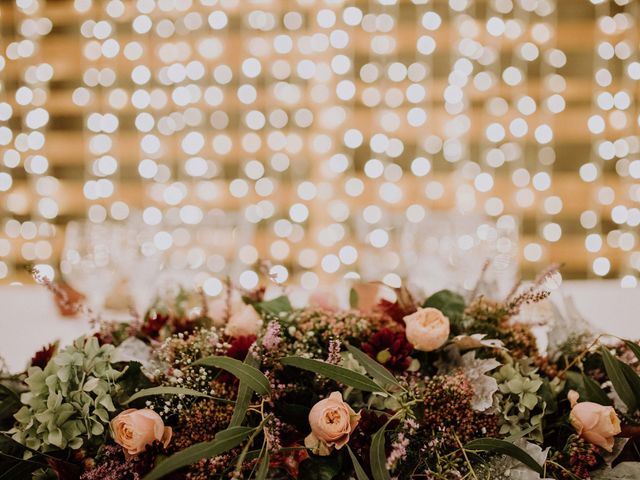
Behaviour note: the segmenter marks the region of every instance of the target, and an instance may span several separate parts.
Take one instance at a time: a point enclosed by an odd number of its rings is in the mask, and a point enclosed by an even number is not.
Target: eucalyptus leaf
[[[246,381],[241,379],[239,384],[235,407],[231,418],[230,425],[232,427],[241,425],[246,415],[247,410],[254,392],[250,387]],[[259,366],[259,360],[250,352],[248,352],[243,363],[255,368]]]
[[[603,362],[607,375],[611,381],[616,392],[620,398],[627,406],[631,414],[638,408],[638,406],[633,389],[628,380],[621,365],[625,365],[610,354],[606,347],[602,346],[601,349],[601,353],[603,360]]]
[[[162,461],[143,479],[145,480],[156,480],[178,469],[192,464],[202,459],[215,457],[241,444],[255,429],[250,427],[230,427],[216,434],[213,441],[198,443],[178,452]]]
[[[493,438],[483,438],[481,439],[477,439],[467,443],[464,447],[466,450],[475,451],[486,451],[500,454],[507,455],[521,462],[539,474],[543,474],[543,469],[528,453],[512,443],[507,441]]]
[[[261,395],[267,395],[271,394],[269,380],[261,371],[254,367],[233,358],[221,356],[209,356],[201,359],[193,363],[194,366],[201,365],[214,367],[222,369],[232,374],[242,381],[246,382],[247,386],[256,392]]]
[[[639,362],[640,360],[640,345],[634,342],[625,339],[625,343],[628,347],[634,354],[638,360]]]
[[[269,453],[266,448],[263,455],[259,459],[259,465],[256,473],[255,480],[266,480],[269,469],[269,464],[270,460]]]
[[[192,389],[180,387],[164,386],[154,387],[138,391],[122,403],[127,404],[141,398],[152,396],[165,395],[182,395],[198,397],[213,398],[206,394]]]
[[[598,384],[597,382],[585,374],[582,374],[582,379],[584,384],[584,388],[586,395],[585,400],[586,400],[603,405],[611,405],[612,401],[606,394]]]
[[[385,432],[389,422],[387,422],[373,435],[370,448],[370,462],[371,472],[374,480],[392,480],[386,467],[385,438]]]
[[[316,373],[348,386],[355,388],[362,391],[375,392],[385,392],[382,388],[372,380],[364,375],[345,368],[317,360],[302,357],[292,356],[281,358],[282,365],[291,366]]]
[[[356,474],[357,480],[369,480],[369,478],[350,447],[347,445],[348,452],[349,454]]]
[[[365,369],[368,374],[383,385],[389,385],[400,386],[400,385],[392,373],[388,371],[385,367],[373,359],[368,355],[362,351],[350,345],[347,345],[347,349],[364,369]]]

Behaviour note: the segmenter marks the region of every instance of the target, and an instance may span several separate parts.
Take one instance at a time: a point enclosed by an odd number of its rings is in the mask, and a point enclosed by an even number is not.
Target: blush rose
[[[161,418],[155,411],[148,409],[128,409],[119,414],[110,422],[111,434],[115,442],[124,448],[126,453],[130,455],[136,455],[144,451],[147,445],[151,444],[155,441],[160,441],[166,447],[170,442],[172,435],[172,431],[171,427],[165,427]]]
[[[330,454],[333,448],[340,449],[349,441],[350,435],[356,427],[360,419],[360,415],[355,413],[351,407],[343,400],[340,392],[333,392],[330,396],[320,401],[313,406],[309,414],[309,421],[312,431],[305,439],[305,446],[310,449],[315,453],[319,455],[325,456]]]
[[[421,308],[414,313],[403,318],[406,326],[406,336],[409,342],[412,343],[415,349],[426,352],[435,350],[443,345],[448,339],[450,332],[450,327],[449,320],[440,310],[433,308]]]

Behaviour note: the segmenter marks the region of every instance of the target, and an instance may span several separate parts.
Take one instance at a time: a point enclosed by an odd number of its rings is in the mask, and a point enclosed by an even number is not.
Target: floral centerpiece
[[[180,291],[159,299],[141,318],[127,323],[100,322],[94,336],[80,338],[67,347],[49,346],[36,354],[26,372],[17,376],[3,375],[0,391],[0,478],[86,480],[147,479],[404,479],[605,479],[640,478],[640,347],[637,343],[554,325],[546,352],[540,352],[534,331],[556,314],[544,288],[546,274],[528,287],[519,286],[503,300],[444,291],[416,300],[405,288],[389,292],[391,297],[377,300],[378,285],[364,285],[351,291],[349,309],[338,309],[333,298],[316,293],[305,308],[293,308],[286,294],[265,300],[264,289],[245,292],[230,288],[213,302],[199,292]]]

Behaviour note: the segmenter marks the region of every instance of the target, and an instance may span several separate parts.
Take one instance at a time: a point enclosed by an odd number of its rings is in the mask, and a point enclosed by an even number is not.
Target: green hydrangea
[[[517,361],[502,366],[493,376],[497,381],[499,392],[496,396],[500,407],[501,416],[500,429],[500,435],[515,435],[524,430],[535,427],[529,434],[532,439],[542,441],[542,419],[546,405],[541,393],[543,382],[535,367],[533,367],[525,361]]]
[[[45,368],[33,367],[29,368],[26,382],[30,389],[20,397],[24,406],[14,415],[18,423],[11,432],[15,440],[32,449],[45,452],[51,450],[68,448],[79,449],[87,439],[103,435],[110,418],[110,413],[115,411],[112,396],[116,388],[115,380],[122,374],[111,365],[110,358],[114,347],[110,345],[100,346],[96,337],[80,337],[70,346],[57,353],[49,362]]]

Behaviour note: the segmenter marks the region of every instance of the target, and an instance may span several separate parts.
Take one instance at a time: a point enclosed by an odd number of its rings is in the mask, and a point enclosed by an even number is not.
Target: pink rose
[[[315,453],[324,456],[329,455],[333,447],[340,449],[349,441],[350,435],[357,425],[360,419],[360,415],[355,413],[348,404],[343,401],[342,396],[340,392],[333,392],[329,397],[322,400],[314,405],[309,414],[309,421],[312,431],[305,439],[305,446],[310,449]]]
[[[309,305],[313,307],[319,308],[331,311],[335,311],[339,309],[339,300],[336,294],[331,290],[325,289],[323,290],[319,290],[312,293],[309,298]]]
[[[225,333],[233,337],[256,335],[261,327],[262,325],[262,319],[255,309],[250,305],[243,305],[243,307],[238,311],[232,314],[226,326]]]
[[[403,318],[406,326],[406,336],[409,342],[413,344],[416,350],[427,351],[432,351],[442,346],[448,339],[450,332],[450,327],[449,320],[441,311],[434,308],[421,308],[414,313]]]
[[[619,419],[613,407],[609,406],[605,406],[592,402],[583,402],[577,403],[579,395],[576,391],[570,390],[568,394],[568,398],[571,404],[572,408],[569,418],[571,424],[575,429],[578,435],[587,441],[604,449],[611,453],[614,445],[614,436],[621,432],[621,428]]]
[[[129,409],[122,412],[111,421],[111,434],[115,442],[123,447],[126,453],[130,455],[135,455],[144,451],[146,446],[151,444],[155,441],[161,441],[166,448],[172,436],[172,431],[171,427],[165,427],[161,418],[155,411],[148,409]]]

